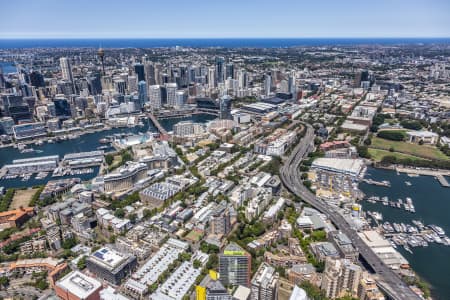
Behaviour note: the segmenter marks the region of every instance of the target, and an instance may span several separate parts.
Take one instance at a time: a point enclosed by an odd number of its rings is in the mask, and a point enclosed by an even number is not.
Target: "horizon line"
[[[46,37],[42,36],[36,37],[31,36],[19,37],[1,37],[0,35],[0,40],[19,40],[38,39],[36,40],[55,39],[67,40],[74,39],[108,39],[112,40],[119,39],[146,39],[163,40],[178,39],[182,40],[197,39],[208,39],[212,40],[227,39],[450,39],[450,36],[365,36],[339,36],[335,37],[331,36],[301,37],[257,37],[253,36],[237,37],[100,37],[102,36],[94,37],[60,37],[62,36]]]

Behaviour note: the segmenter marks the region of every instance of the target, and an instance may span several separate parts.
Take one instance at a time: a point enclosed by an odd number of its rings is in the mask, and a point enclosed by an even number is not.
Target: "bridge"
[[[314,130],[310,124],[305,123],[306,128],[306,132],[304,136],[281,167],[280,174],[281,179],[284,185],[288,190],[319,211],[325,214],[334,224],[339,230],[348,236],[364,260],[376,274],[377,284],[389,297],[395,300],[413,300],[420,299],[399,276],[384,263],[362,239],[358,234],[349,224],[336,208],[330,206],[320,199],[303,185],[298,167],[300,163],[314,148],[313,139],[314,141]]]
[[[190,108],[186,109],[172,110],[167,110],[159,111],[153,115],[158,119],[163,119],[176,118],[189,117],[193,115],[200,114],[207,114],[211,115],[218,116],[218,111],[213,109],[201,108]]]
[[[153,114],[154,113],[148,112],[147,115],[148,117],[151,121],[155,127],[156,127],[160,134],[160,138],[164,140],[167,140],[169,136],[169,135],[165,128],[160,124],[158,120]]]

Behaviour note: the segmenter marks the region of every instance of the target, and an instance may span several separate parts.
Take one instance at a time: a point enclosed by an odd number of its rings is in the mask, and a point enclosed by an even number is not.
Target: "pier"
[[[443,187],[450,187],[450,185],[447,180],[443,175],[440,174],[436,176],[436,178]]]

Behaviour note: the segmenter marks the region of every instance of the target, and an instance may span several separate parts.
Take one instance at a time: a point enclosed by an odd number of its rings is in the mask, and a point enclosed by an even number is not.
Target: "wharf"
[[[450,184],[449,183],[443,175],[440,174],[436,176],[436,178],[440,183],[443,187],[450,187]]]

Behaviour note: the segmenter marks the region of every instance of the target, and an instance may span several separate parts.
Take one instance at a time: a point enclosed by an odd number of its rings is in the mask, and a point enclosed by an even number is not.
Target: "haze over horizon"
[[[217,3],[198,0],[187,1],[175,0],[170,4],[152,1],[144,2],[138,0],[101,2],[82,0],[76,2],[51,0],[30,2],[25,0],[6,1],[1,0],[4,13],[0,21],[0,39],[10,39],[33,38],[37,39],[60,38],[224,38],[396,38],[425,38],[450,37],[450,1],[434,0],[429,1],[411,0],[364,2],[355,0],[343,1],[320,0],[314,2],[281,0],[276,2],[266,0],[241,2],[237,0]]]

